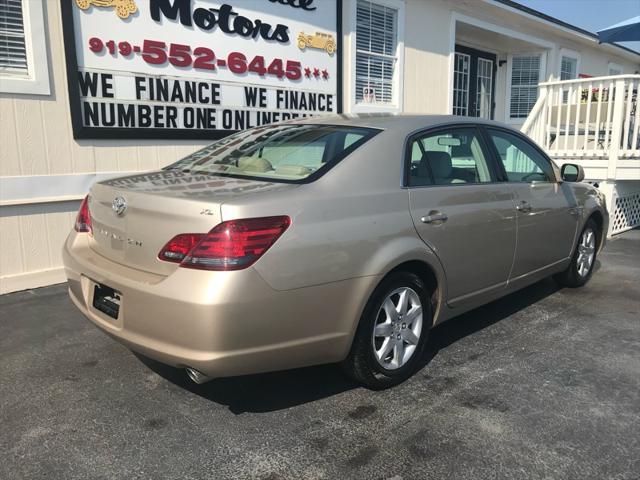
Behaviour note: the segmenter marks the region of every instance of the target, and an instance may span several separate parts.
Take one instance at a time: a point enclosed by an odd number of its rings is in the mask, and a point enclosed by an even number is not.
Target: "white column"
[[[605,194],[606,198],[606,204],[610,217],[609,228],[607,233],[607,237],[610,237],[613,223],[613,218],[615,206],[615,202],[616,188],[615,181],[611,180],[599,182],[599,190]]]

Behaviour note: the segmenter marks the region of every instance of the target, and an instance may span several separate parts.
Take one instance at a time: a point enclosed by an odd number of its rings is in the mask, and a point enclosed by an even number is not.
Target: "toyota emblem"
[[[118,196],[113,200],[112,204],[112,208],[116,215],[121,216],[124,214],[127,208],[127,203],[124,197],[120,196]]]

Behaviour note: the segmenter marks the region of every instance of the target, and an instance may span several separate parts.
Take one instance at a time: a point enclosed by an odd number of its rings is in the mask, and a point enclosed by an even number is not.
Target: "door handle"
[[[430,212],[430,214],[426,216],[421,217],[421,222],[427,224],[440,224],[447,221],[449,217],[445,214],[438,212]]]
[[[528,213],[531,212],[532,208],[532,207],[529,203],[525,201],[521,201],[521,203],[516,206],[517,211],[524,213]]]

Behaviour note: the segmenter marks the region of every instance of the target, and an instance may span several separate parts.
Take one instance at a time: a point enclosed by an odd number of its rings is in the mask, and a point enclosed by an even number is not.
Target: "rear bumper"
[[[138,271],[108,260],[89,248],[86,235],[72,232],[63,249],[63,258],[71,299],[80,311],[98,327],[134,351],[175,367],[192,367],[211,377],[220,377],[263,372],[338,361],[346,358],[364,303],[379,277],[366,277],[287,291],[277,291],[271,288],[253,268],[234,272],[209,272],[179,268],[167,277]],[[118,318],[112,319],[92,306],[95,283],[105,284],[121,293],[122,301]]]

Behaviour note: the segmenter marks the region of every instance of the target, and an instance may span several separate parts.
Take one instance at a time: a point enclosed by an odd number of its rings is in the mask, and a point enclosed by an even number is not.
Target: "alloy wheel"
[[[583,232],[578,244],[578,256],[576,261],[577,271],[581,278],[588,275],[591,269],[595,256],[596,235],[593,229],[587,228]]]
[[[405,365],[413,355],[419,342],[423,324],[423,309],[419,295],[412,289],[408,287],[402,287],[391,292],[384,300],[377,314],[372,337],[375,358],[382,367],[389,370],[395,370]]]

